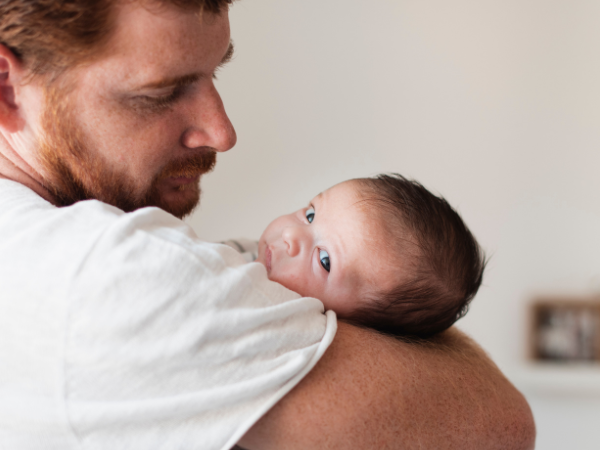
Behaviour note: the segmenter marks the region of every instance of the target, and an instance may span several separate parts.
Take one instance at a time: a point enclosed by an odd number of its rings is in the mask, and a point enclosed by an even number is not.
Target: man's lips
[[[172,177],[168,179],[172,181],[173,182],[183,184],[185,184],[195,182],[199,180],[200,176],[200,174],[197,175],[192,177]]]
[[[190,184],[198,184],[201,174],[191,176],[178,176],[165,178],[164,181],[168,184],[174,186],[180,186]]]

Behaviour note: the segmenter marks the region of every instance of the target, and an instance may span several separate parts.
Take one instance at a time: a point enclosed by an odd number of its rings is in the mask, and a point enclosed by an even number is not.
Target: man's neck
[[[6,179],[14,181],[27,186],[43,198],[51,203],[55,204],[55,200],[52,195],[43,184],[41,176],[34,171],[29,164],[15,152],[0,134],[0,179]]]

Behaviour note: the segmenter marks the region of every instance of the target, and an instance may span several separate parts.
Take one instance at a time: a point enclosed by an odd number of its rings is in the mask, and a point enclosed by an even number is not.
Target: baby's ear
[[[24,119],[18,106],[18,98],[20,91],[20,84],[24,77],[25,71],[22,64],[10,49],[0,43],[0,131],[9,133],[13,133],[22,129],[25,123]]]

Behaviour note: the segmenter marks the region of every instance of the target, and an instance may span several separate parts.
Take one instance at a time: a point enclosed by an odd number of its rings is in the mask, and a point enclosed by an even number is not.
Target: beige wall
[[[539,424],[539,449],[600,449],[600,435],[591,428],[600,416],[600,398],[583,392],[568,395],[570,374],[546,393],[531,389],[537,379],[524,367],[525,315],[527,301],[535,294],[587,294],[600,291],[600,2],[579,0],[426,1],[390,0],[241,0],[231,10],[232,33],[238,55],[220,75],[218,85],[240,138],[235,150],[220,156],[217,171],[205,179],[202,205],[190,221],[202,239],[215,240],[241,236],[258,238],[265,225],[274,217],[300,207],[320,191],[344,179],[393,170],[415,178],[456,205],[491,257],[483,288],[460,326],[475,337],[529,397]],[[590,380],[600,382],[600,375],[593,371]]]

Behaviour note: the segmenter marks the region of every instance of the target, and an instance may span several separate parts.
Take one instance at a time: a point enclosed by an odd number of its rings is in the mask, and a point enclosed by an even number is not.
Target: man
[[[192,449],[226,449],[238,442],[247,449],[401,449],[405,448],[532,449],[535,433],[531,413],[523,398],[476,346],[454,330],[428,344],[407,344],[336,321],[331,313],[324,315],[319,301],[298,297],[269,280],[258,265],[243,265],[234,251],[200,241],[178,218],[190,213],[199,200],[199,177],[214,166],[215,154],[233,148],[236,138],[213,82],[214,72],[232,56],[226,0],[112,2],[99,0],[43,2],[11,0],[0,3],[0,447],[14,449],[129,448]]]

